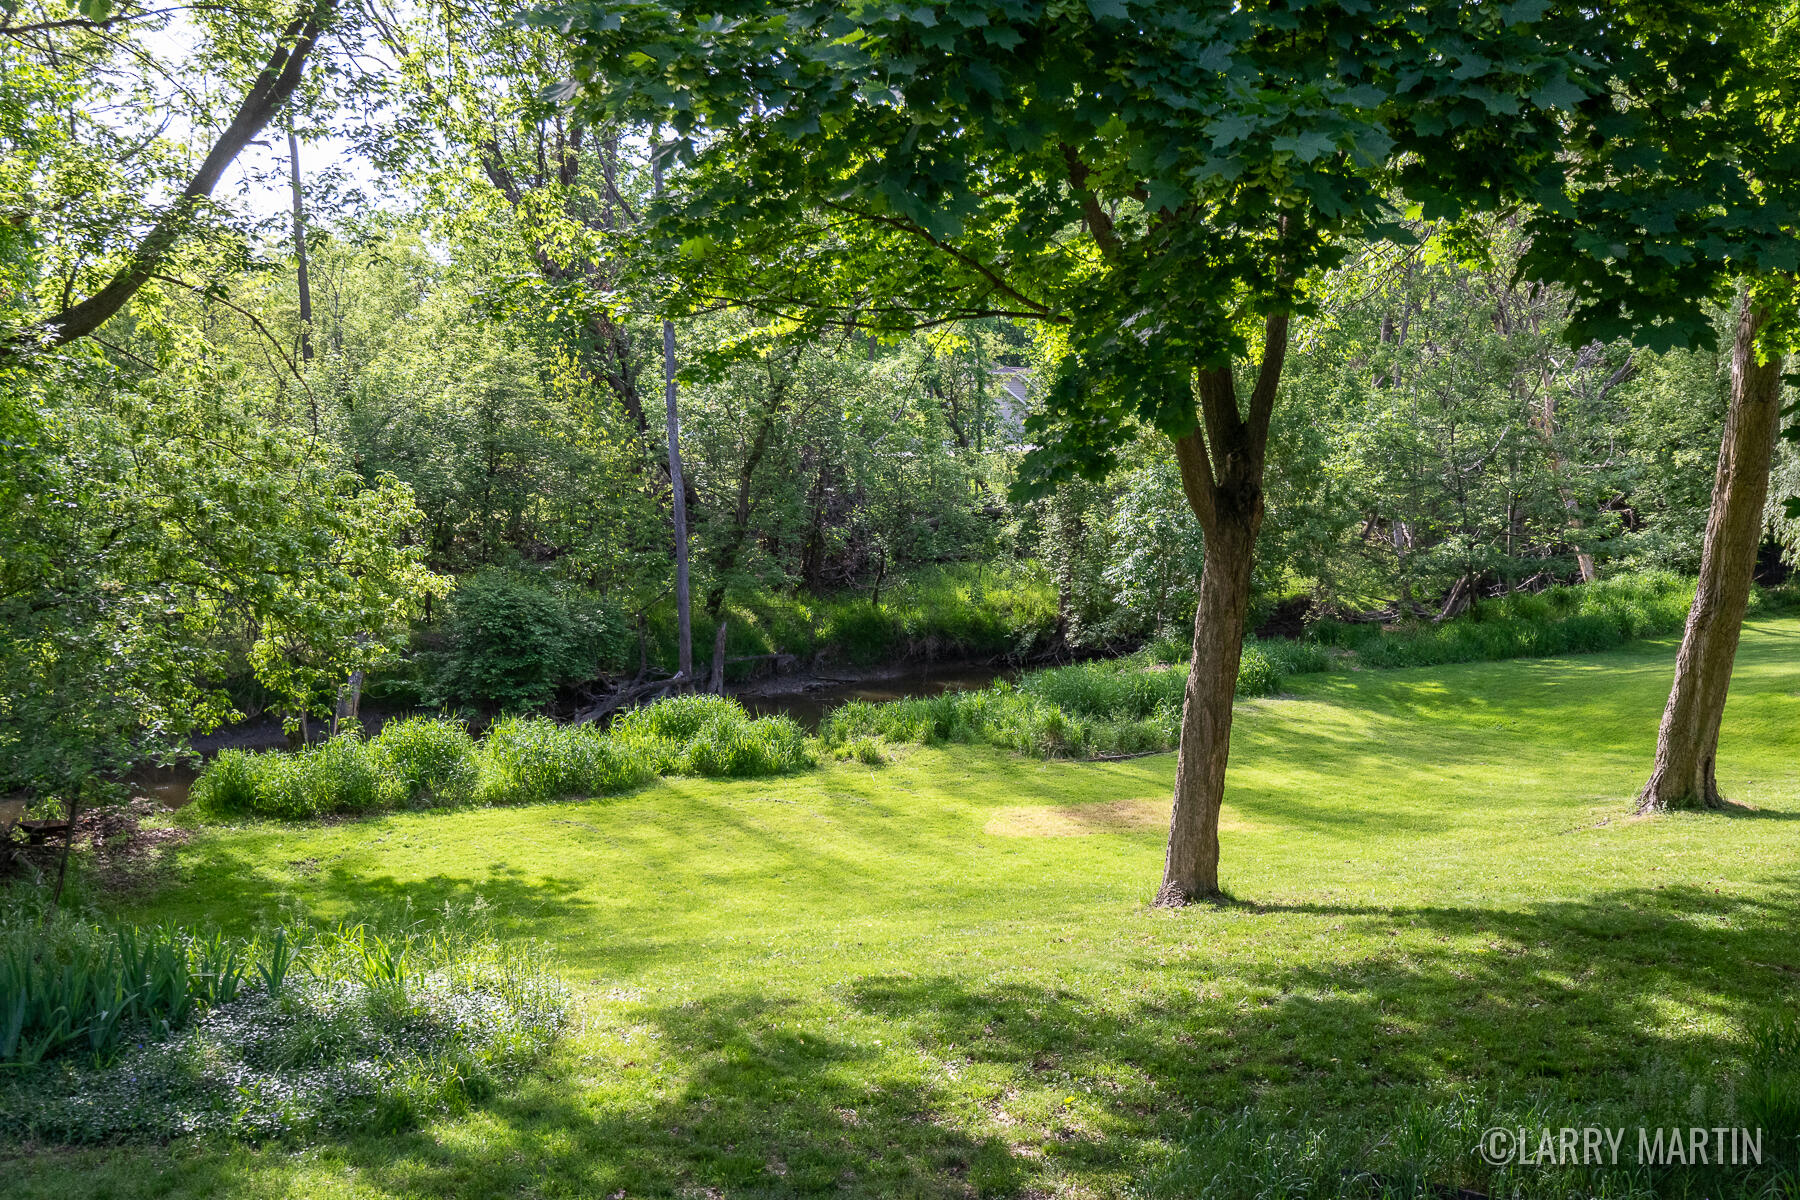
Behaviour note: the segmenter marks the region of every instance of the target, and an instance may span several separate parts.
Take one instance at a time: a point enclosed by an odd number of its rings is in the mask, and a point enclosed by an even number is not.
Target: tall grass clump
[[[487,932],[479,912],[447,912],[441,929],[376,930],[354,923],[330,929],[286,928],[256,945],[231,943],[240,963],[255,962],[257,971],[238,973],[235,993],[198,1008],[185,1026],[138,1030],[109,1057],[74,1055],[0,1075],[0,1136],[44,1142],[81,1143],[216,1133],[261,1140],[341,1129],[399,1130],[433,1114],[462,1111],[539,1059],[566,1021],[567,995],[535,945],[502,945]],[[98,942],[114,936],[96,927],[88,935]]]
[[[633,789],[661,775],[687,774],[714,777],[764,776],[802,770],[814,765],[803,730],[788,716],[753,718],[737,701],[715,696],[689,694],[619,715],[611,729],[563,725],[543,717],[508,717],[496,723],[479,742],[456,720],[417,718],[393,722],[367,742],[352,732],[293,753],[223,752],[196,781],[191,799],[202,815],[249,814],[288,819],[369,812],[405,806],[450,806],[475,801],[486,803],[542,802],[572,796],[609,796]]]
[[[328,815],[361,814],[408,805],[462,803],[472,797],[476,776],[472,741],[457,722],[417,719],[402,722],[367,742],[355,730],[293,752],[248,753],[227,749],[208,765],[194,785],[189,800],[197,813],[217,816],[247,814],[287,819],[303,819]]]
[[[577,795],[598,796],[615,794],[639,786],[658,775],[657,762],[638,748],[622,745],[590,725],[566,726],[545,718],[506,718],[492,727],[480,744],[480,797],[490,803],[542,801]]]
[[[1019,691],[1060,708],[1072,716],[1109,719],[1140,719],[1168,706],[1180,707],[1185,692],[1186,671],[1155,665],[1134,656],[1129,659],[1093,662],[1029,672],[1018,682]]]
[[[350,733],[292,753],[257,755],[253,811],[275,817],[302,818],[331,814],[363,813],[392,806],[398,801],[397,787],[380,754],[359,736]]]
[[[952,692],[885,703],[851,702],[834,709],[821,724],[818,737],[834,753],[870,740],[893,742],[987,744],[1042,758],[1079,758],[1148,752],[1173,748],[1179,732],[1179,707],[1164,704],[1075,714],[1029,689],[1031,675],[1017,687],[1003,680],[981,690]],[[1054,686],[1073,691],[1081,684],[1065,679]]]
[[[787,716],[752,718],[737,700],[711,695],[676,696],[620,715],[614,722],[610,733],[620,744],[638,748],[665,773],[718,777],[764,776],[801,770],[813,765],[802,729]]]
[[[383,763],[401,803],[423,806],[459,805],[473,799],[480,781],[475,742],[461,722],[414,717],[387,723],[371,742],[371,749]]]
[[[1373,668],[1419,667],[1523,657],[1589,653],[1615,649],[1637,639],[1677,632],[1684,626],[1694,594],[1694,581],[1663,572],[1609,578],[1590,584],[1551,587],[1540,593],[1519,592],[1477,602],[1463,615],[1444,623],[1416,622],[1387,626],[1321,620],[1308,632],[1310,641],[1337,649],[1344,664]],[[1752,593],[1752,611],[1762,602],[1760,594]]]

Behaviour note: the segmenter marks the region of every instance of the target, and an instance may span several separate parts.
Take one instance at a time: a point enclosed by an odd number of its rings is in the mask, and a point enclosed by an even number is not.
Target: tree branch
[[[1100,204],[1097,196],[1086,184],[1092,172],[1080,159],[1075,147],[1063,142],[1061,149],[1069,170],[1070,185],[1080,194],[1085,219],[1096,243],[1107,258],[1117,257],[1120,246],[1112,218]]]
[[[195,208],[209,195],[226,168],[290,98],[301,81],[307,59],[340,0],[318,0],[310,12],[288,24],[271,57],[250,88],[229,126],[218,138],[181,195],[140,241],[127,263],[102,290],[47,321],[53,345],[62,345],[89,334],[120,310],[155,273],[178,240]]]
[[[1290,319],[1287,313],[1276,313],[1265,318],[1264,343],[1258,376],[1250,398],[1248,422],[1248,431],[1254,451],[1259,457],[1267,440],[1272,412],[1288,346]]]
[[[1210,533],[1216,522],[1215,481],[1208,452],[1200,431],[1196,430],[1172,439],[1184,493],[1191,508],[1202,527],[1203,532]]]
[[[861,211],[839,202],[824,200],[824,205],[855,218],[894,227],[921,239],[985,277],[998,289],[1032,310],[1039,318],[1052,316],[1052,309],[1018,291],[993,269],[975,257],[943,241],[916,224],[901,218]]]

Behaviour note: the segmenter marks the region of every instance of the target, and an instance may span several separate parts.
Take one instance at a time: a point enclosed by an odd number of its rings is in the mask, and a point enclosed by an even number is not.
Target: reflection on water
[[[133,772],[127,784],[133,796],[150,798],[168,809],[179,809],[187,803],[190,797],[190,788],[200,772],[200,766],[189,764],[180,764],[172,766],[142,766]]]
[[[816,730],[825,715],[843,703],[854,700],[881,702],[983,688],[998,679],[1017,679],[1018,669],[970,664],[947,664],[921,667],[881,678],[830,683],[805,691],[768,695],[743,695],[738,698],[754,716],[789,715],[809,731]]]

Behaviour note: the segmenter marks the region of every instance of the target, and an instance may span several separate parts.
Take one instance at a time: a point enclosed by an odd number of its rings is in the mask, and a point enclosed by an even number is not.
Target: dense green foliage
[[[60,920],[51,939],[7,929],[4,961],[18,960],[40,976],[92,980],[90,988],[121,997],[58,1012],[82,1030],[81,1055],[56,1064],[24,1063],[0,1079],[0,1136],[16,1141],[80,1143],[167,1139],[191,1134],[222,1133],[257,1141],[350,1129],[398,1131],[432,1116],[463,1111],[540,1058],[566,1024],[567,995],[535,948],[503,948],[462,913],[446,913],[442,930],[380,933],[358,923],[319,930],[284,927],[249,944],[125,926],[114,929]]]
[[[292,754],[221,753],[196,783],[195,798],[203,811],[295,818],[396,808],[525,802],[620,794],[660,776],[750,777],[790,773],[815,765],[801,729],[788,717],[751,718],[736,701],[690,694],[619,714],[605,731],[537,718],[503,718],[476,742],[456,720],[415,718],[392,722],[366,742],[353,733]],[[966,743],[997,746],[1040,758],[1095,758],[1169,750],[1178,746],[1188,647],[1180,638],[1164,638],[1131,655],[1025,672],[1016,683],[885,702],[851,701],[829,712],[817,734],[827,755],[875,763],[886,760],[881,743]],[[1681,629],[1692,601],[1693,583],[1671,575],[1648,574],[1482,600],[1451,621],[1389,624],[1319,620],[1300,639],[1247,639],[1236,689],[1240,698],[1279,695],[1296,676],[1331,670],[1398,668],[1600,652]],[[1753,596],[1752,613],[1777,605],[1759,591]]]
[[[1751,311],[1770,355],[1800,340],[1800,10],[1793,1],[1071,0],[441,0],[11,0],[0,14],[0,802],[8,883],[0,916],[0,1194],[1134,1196],[1800,1197],[1800,1027],[1795,1024],[1794,622],[1758,590],[1716,765],[1741,805],[1724,817],[1615,821],[1642,772],[1673,643],[1691,602],[1733,380],[1723,335]],[[641,709],[607,703],[663,688],[690,599],[696,667],[727,679],[966,657],[1021,672],[987,688],[835,709],[816,732],[689,688]],[[1764,1129],[1766,1170],[1496,1169],[1470,1153],[1487,1125],[1693,1125]],[[238,718],[274,719],[301,748],[215,756],[181,815],[85,808]],[[1177,914],[1146,910],[1187,705],[1177,832],[1228,833],[1230,897],[1192,870],[1155,901],[1222,900]],[[1779,450],[1756,576],[1774,586],[1800,549],[1800,439]],[[68,901],[100,921],[37,911],[47,827],[10,823],[66,805]]]
[[[1136,654],[1110,660],[1028,672],[1016,685],[1001,682],[986,689],[877,704],[853,702],[831,712],[819,731],[826,746],[841,749],[867,737],[899,742],[990,744],[1041,757],[1092,757],[1173,749],[1178,745],[1180,709],[1187,683],[1185,641],[1165,638]],[[1647,575],[1479,601],[1462,616],[1443,623],[1419,622],[1397,625],[1324,621],[1312,625],[1303,639],[1245,640],[1236,695],[1254,697],[1280,694],[1295,676],[1337,669],[1411,667],[1597,652],[1620,647],[1635,639],[1679,631],[1693,599],[1693,585],[1672,575]]]
[[[232,716],[271,713],[315,733],[357,669],[377,706],[534,711],[675,663],[669,490],[658,397],[657,315],[695,300],[676,327],[700,657],[724,621],[728,658],[786,655],[797,665],[1125,650],[1189,627],[1204,544],[1154,412],[1131,409],[1089,447],[1067,423],[1079,398],[1162,405],[1167,388],[1108,391],[1135,351],[1110,341],[1134,305],[1205,293],[1163,352],[1255,351],[1264,302],[1279,293],[1296,304],[1280,409],[1270,434],[1255,582],[1258,608],[1306,592],[1327,617],[1378,611],[1403,621],[1528,583],[1695,567],[1723,408],[1723,360],[1711,349],[1653,354],[1613,339],[1566,350],[1599,283],[1554,287],[1520,272],[1550,216],[1447,223],[1447,190],[1524,188],[1523,164],[1597,111],[1589,93],[1638,69],[1567,59],[1572,37],[1610,38],[1628,9],[1430,14],[1430,28],[1397,24],[1387,6],[1308,8],[1283,40],[1261,28],[1282,5],[1206,13],[1184,30],[1181,7],[1084,11],[858,9],[871,34],[852,51],[827,43],[840,14],[756,12],[716,46],[676,37],[671,54],[742,56],[748,73],[700,78],[628,57],[588,80],[588,57],[677,18],[673,9],[631,8],[616,30],[518,25],[510,7],[457,3],[452,14],[344,9],[293,114],[300,162],[253,153],[243,193],[203,205],[117,318],[57,353],[8,356],[0,396],[0,789],[45,798],[91,789]],[[266,49],[276,10],[236,0],[215,10],[153,78],[144,64],[185,37],[167,13],[126,5],[116,26],[51,21],[5,37],[4,207],[30,216],[0,233],[7,330],[23,330],[110,276]],[[669,205],[654,206],[646,126],[577,120],[542,94],[575,78],[589,100],[648,114],[676,87],[695,93],[663,155]],[[1104,442],[1120,468],[1104,483],[1075,478],[1031,502],[1012,497],[1027,443],[1078,460]],[[1320,230],[1277,279],[1258,268],[1286,254],[1251,217],[1285,196]],[[770,92],[732,132],[718,122],[777,84],[765,52],[792,45],[811,82],[803,105]],[[782,248],[822,237],[815,184],[845,173],[854,214],[803,260]],[[1193,42],[1205,67],[1168,86],[1112,69]],[[1270,107],[1239,113],[1239,74],[1338,79],[1332,88],[1264,89]],[[1439,34],[1488,65],[1408,82],[1409,55],[1446,53]],[[834,153],[871,136],[892,151],[864,176]],[[1715,86],[1736,123],[1761,59]],[[304,320],[289,190],[299,183],[310,317]],[[356,181],[320,156],[341,135],[368,166]],[[1319,70],[1354,34],[1369,77]],[[1620,220],[1640,221],[1666,198],[1646,183]],[[1503,124],[1507,151],[1466,179],[1455,172],[1491,149]],[[1643,261],[1644,305],[1677,303]],[[1771,528],[1791,555],[1798,527],[1774,503]],[[406,203],[371,202],[364,185],[409,188]],[[59,120],[66,107],[114,114],[95,126]],[[971,119],[910,123],[913,103]],[[1684,87],[1724,48],[1679,63]],[[1023,429],[1056,413],[1057,441]],[[742,205],[705,207],[750,180]],[[779,279],[779,299],[735,294]]]

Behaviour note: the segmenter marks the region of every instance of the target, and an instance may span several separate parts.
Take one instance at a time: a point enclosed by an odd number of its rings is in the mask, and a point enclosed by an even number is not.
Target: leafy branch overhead
[[[1187,374],[1250,354],[1266,316],[1310,312],[1310,285],[1359,239],[1408,237],[1395,220],[1398,198],[1433,220],[1532,200],[1545,207],[1529,272],[1573,278],[1579,305],[1570,335],[1582,340],[1642,327],[1660,345],[1703,344],[1711,335],[1703,302],[1720,291],[1726,261],[1794,253],[1778,210],[1758,222],[1718,216],[1750,188],[1748,167],[1706,152],[1736,110],[1684,116],[1748,85],[1735,51],[1732,7],[1717,4],[1554,6],[1536,1],[1484,6],[1266,1],[1236,6],[1147,3],[658,3],[602,1],[542,9],[526,19],[573,36],[573,78],[551,94],[598,118],[668,125],[668,153],[687,167],[657,226],[663,251],[684,261],[692,303],[729,301],[805,323],[840,322],[885,334],[954,319],[1000,313],[1052,325],[1069,352],[1038,431],[1040,481],[1107,470],[1136,426],[1181,434],[1199,422]],[[1608,200],[1605,182],[1643,162],[1640,146],[1678,123],[1707,169],[1681,193],[1647,184]],[[1569,212],[1605,217],[1598,233],[1560,235]],[[1570,129],[1587,148],[1571,164]],[[1687,29],[1671,52],[1663,35]]]

